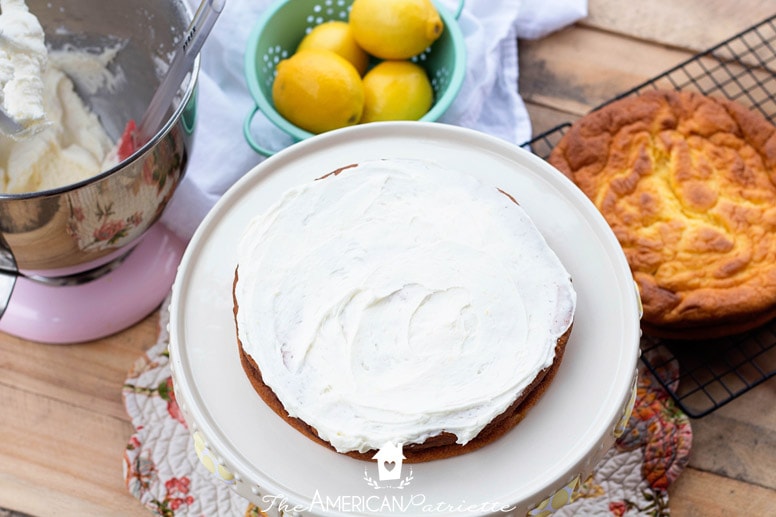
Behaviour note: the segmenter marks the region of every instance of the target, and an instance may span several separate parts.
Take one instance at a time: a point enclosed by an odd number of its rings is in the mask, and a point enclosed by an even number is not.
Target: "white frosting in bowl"
[[[570,276],[522,208],[493,186],[486,185],[469,176],[425,162],[410,160],[383,160],[364,163],[286,192],[277,204],[249,224],[238,250],[237,323],[241,343],[289,414],[306,422],[340,452],[376,450],[387,442],[411,444],[445,432],[456,434],[458,444],[467,443],[517,399],[540,371],[553,363],[556,341],[572,324],[576,298]]]
[[[8,116],[20,125],[24,130],[17,137],[22,138],[31,135],[45,128],[47,123],[44,101],[44,82],[42,78],[47,62],[47,54],[44,31],[36,16],[31,13],[23,0],[3,0],[0,4],[0,103]]]

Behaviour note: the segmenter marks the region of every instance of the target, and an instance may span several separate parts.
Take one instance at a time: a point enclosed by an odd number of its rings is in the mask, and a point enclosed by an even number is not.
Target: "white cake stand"
[[[270,515],[523,515],[555,494],[556,504],[580,480],[584,480],[610,446],[631,405],[639,350],[639,302],[630,271],[617,240],[596,208],[570,181],[538,157],[506,142],[474,131],[436,123],[399,122],[369,124],[327,133],[299,143],[262,162],[226,193],[197,231],[184,256],[173,290],[170,315],[171,361],[177,399],[210,469]],[[524,207],[569,270],[578,293],[578,311],[562,365],[548,390],[524,421],[499,440],[473,453],[439,461],[403,466],[403,488],[379,486],[377,462],[360,461],[330,451],[298,433],[272,412],[253,390],[240,365],[233,321],[231,292],[237,244],[249,220],[270,206],[284,190],[349,164],[382,158],[405,158],[429,160],[468,173],[509,193]]]

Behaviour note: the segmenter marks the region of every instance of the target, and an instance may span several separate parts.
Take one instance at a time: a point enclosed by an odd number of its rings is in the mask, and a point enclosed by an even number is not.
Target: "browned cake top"
[[[774,173],[776,164],[776,131],[763,117],[735,103],[688,92],[659,91],[619,100],[582,118],[566,134],[551,155],[550,162],[571,178],[602,212],[623,247],[643,299],[645,324],[664,330],[692,328],[699,338],[704,334],[699,329],[712,325],[715,334],[742,330],[772,316],[776,305],[776,190]]]

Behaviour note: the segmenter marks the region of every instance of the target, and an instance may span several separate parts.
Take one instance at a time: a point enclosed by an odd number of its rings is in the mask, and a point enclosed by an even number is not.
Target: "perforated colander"
[[[298,141],[311,137],[313,134],[289,122],[277,112],[272,102],[272,86],[275,76],[277,63],[291,56],[304,36],[321,23],[334,20],[347,21],[353,0],[281,0],[269,7],[258,21],[248,40],[245,57],[245,74],[249,90],[256,104],[245,120],[243,133],[248,143],[257,153],[267,156],[275,153],[256,142],[251,131],[252,120],[259,111],[276,126]],[[466,55],[463,37],[457,22],[463,8],[464,0],[460,0],[455,13],[451,13],[435,2],[445,27],[441,36],[425,51],[412,59],[427,70],[434,92],[434,102],[430,110],[422,117],[422,121],[436,121],[449,107],[460,90],[465,75]]]

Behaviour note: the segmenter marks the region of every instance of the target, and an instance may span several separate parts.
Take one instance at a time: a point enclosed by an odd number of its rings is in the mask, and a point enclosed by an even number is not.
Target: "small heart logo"
[[[396,462],[394,461],[384,461],[384,466],[387,472],[391,472],[396,466]]]

